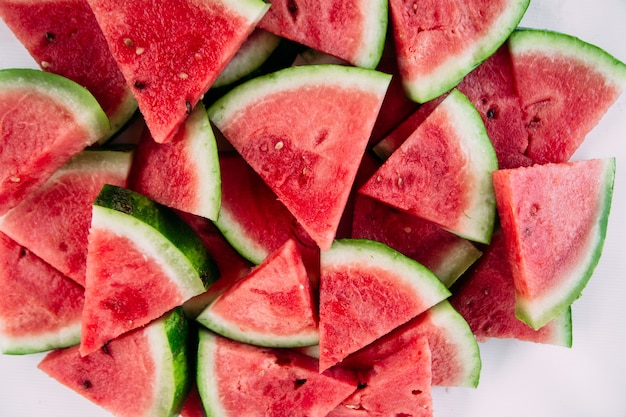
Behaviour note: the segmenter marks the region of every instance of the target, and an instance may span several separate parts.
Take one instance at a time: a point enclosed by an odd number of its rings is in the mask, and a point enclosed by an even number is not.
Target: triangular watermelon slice
[[[512,34],[508,42],[517,90],[524,113],[524,123],[530,139],[526,153],[535,163],[564,162],[568,160],[583,141],[588,132],[598,123],[607,110],[615,101],[626,87],[626,65],[599,48],[572,36],[556,32],[531,29],[517,30]]]
[[[498,211],[510,261],[515,285],[516,304],[515,311],[517,316],[533,328],[538,329],[567,310],[580,295],[593,273],[601,254],[605,237],[611,203],[615,170],[615,158],[542,165],[495,171],[493,175]]]
[[[358,192],[364,194],[406,212],[430,221],[461,237],[481,243],[489,243],[495,218],[495,201],[491,179],[491,173],[498,168],[496,154],[487,134],[482,119],[470,101],[457,90],[453,90],[428,116]]]
[[[187,224],[171,210],[154,202],[142,195],[117,186],[105,185],[94,202],[88,247],[85,295],[80,353],[86,355],[96,350],[112,339],[148,323],[191,298],[204,292],[206,287],[216,279],[217,273],[213,261],[201,240]]]
[[[137,100],[140,109],[155,141],[161,143],[171,140],[182,123],[207,91],[254,28],[269,6],[260,0],[206,0],[202,1],[178,0],[165,3],[149,1],[130,2],[123,0],[88,0],[111,51],[120,69]]]
[[[247,82],[232,90],[209,108],[208,112],[211,119],[229,141],[271,188],[322,250],[327,250],[331,245],[348,198],[352,184],[390,80],[388,75],[372,70],[328,64],[323,65],[291,67]]]
[[[320,352],[320,370],[326,369],[336,364],[352,353],[360,349],[408,321],[449,296],[450,292],[433,273],[422,265],[379,242],[362,239],[341,239],[335,241],[330,250],[322,253],[320,284],[319,320],[320,336],[319,346]]]
[[[231,286],[206,308],[195,320],[219,334],[241,342],[270,347],[298,347],[318,344],[319,338],[316,309],[313,299],[313,292],[300,254],[294,241],[289,239],[283,246],[273,253],[248,275]]]
[[[462,78],[499,48],[505,41],[521,20],[530,2],[529,0],[512,0],[449,2],[445,3],[445,9],[440,9],[440,3],[423,0],[390,0],[390,6],[393,34],[396,46],[401,77],[408,96],[419,103],[423,103],[439,96],[458,84]]]

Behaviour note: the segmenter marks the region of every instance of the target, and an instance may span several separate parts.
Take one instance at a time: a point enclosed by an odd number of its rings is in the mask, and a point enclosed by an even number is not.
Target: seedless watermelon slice
[[[508,40],[517,90],[524,113],[524,122],[530,139],[526,153],[535,163],[562,162],[567,161],[583,141],[586,135],[600,120],[605,113],[626,87],[626,65],[599,48],[569,35],[542,30],[525,29],[514,32]]]
[[[105,185],[94,202],[88,247],[85,295],[80,353],[86,355],[96,350],[115,337],[144,325],[191,298],[205,291],[205,287],[215,280],[217,275],[213,262],[202,241],[186,223],[171,210],[150,200],[144,196],[120,187]]]
[[[190,354],[187,345],[187,339],[189,331],[187,322],[181,309],[174,309],[146,326],[109,342],[100,349],[85,357],[81,356],[77,346],[49,353],[39,364],[39,369],[74,391],[117,416],[132,417],[176,416],[181,408],[190,386]]]
[[[605,237],[611,203],[615,170],[615,158],[578,161],[558,164],[536,165],[532,167],[495,171],[493,177],[499,214],[515,283],[516,315],[536,330],[557,316],[564,313],[579,296],[590,278],[600,258]]]
[[[388,75],[373,70],[335,65],[291,67],[247,82],[232,90],[209,108],[208,112],[211,119],[229,141],[271,188],[322,250],[327,250],[332,243],[370,134],[390,80]]]
[[[16,205],[31,192],[43,184],[52,174],[72,157],[102,137],[109,128],[108,118],[94,97],[85,89],[74,82],[61,76],[33,69],[6,69],[0,71],[0,119],[2,123],[0,142],[0,215]]]

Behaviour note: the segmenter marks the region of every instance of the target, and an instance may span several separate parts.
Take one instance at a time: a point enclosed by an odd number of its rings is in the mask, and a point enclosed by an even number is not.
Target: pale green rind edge
[[[110,124],[108,131],[96,142],[101,145],[113,138],[117,133],[121,132],[126,125],[129,124],[135,114],[137,114],[138,104],[132,92],[128,89],[124,97],[114,112],[108,115]]]
[[[222,207],[217,220],[213,222],[224,237],[237,252],[243,257],[254,264],[259,265],[270,253],[262,246],[248,235],[246,230],[241,223],[237,222],[231,214]]]
[[[218,336],[207,329],[199,328],[199,338],[197,358],[196,379],[197,388],[207,417],[222,417],[227,415],[222,405],[218,389],[218,384],[216,372],[216,355]]]
[[[410,99],[419,103],[424,103],[443,94],[455,86],[472,70],[495,52],[501,45],[505,43],[510,34],[514,31],[522,19],[530,3],[530,0],[510,0],[511,5],[507,9],[507,13],[503,13],[498,21],[493,24],[494,29],[489,36],[481,38],[476,43],[474,48],[467,48],[460,60],[456,55],[438,67],[443,69],[435,72],[429,76],[421,76],[414,80],[403,79],[403,84],[406,94]]]
[[[0,90],[25,90],[46,96],[65,107],[73,116],[76,123],[84,129],[87,135],[84,140],[85,146],[92,145],[105,136],[110,128],[109,119],[93,95],[86,89],[75,82],[59,75],[35,69],[22,68],[0,69]]]
[[[389,22],[388,13],[388,0],[362,0],[362,9],[364,16],[364,22],[363,27],[364,33],[359,50],[355,58],[354,65],[365,68],[374,69],[381,60],[385,44]]]
[[[615,158],[607,158],[605,162],[604,180],[598,194],[603,197],[601,206],[598,212],[598,220],[596,224],[595,239],[591,240],[589,246],[590,250],[586,259],[581,260],[579,266],[572,273],[578,272],[578,278],[566,281],[570,286],[560,286],[543,299],[527,300],[516,295],[516,302],[515,315],[521,320],[534,329],[539,329],[566,310],[580,297],[600,260],[605,240],[613,193],[616,163]]]
[[[42,333],[32,336],[10,337],[6,335],[0,335],[0,353],[11,355],[21,355],[37,353],[48,351],[54,349],[63,348],[75,345],[80,342],[81,334],[81,321],[70,323],[64,327],[51,332]]]
[[[468,269],[472,265],[482,256],[482,252],[470,242],[464,239],[460,239],[454,246],[449,248],[445,256],[438,265],[431,265],[430,268],[444,284],[449,289]]]

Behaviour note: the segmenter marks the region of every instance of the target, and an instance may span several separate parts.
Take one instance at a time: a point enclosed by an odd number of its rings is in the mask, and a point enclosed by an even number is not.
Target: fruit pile
[[[480,343],[490,339],[514,339],[564,347],[572,346],[572,303],[580,297],[601,257],[612,200],[616,158],[569,160],[626,86],[626,65],[592,44],[562,33],[517,27],[530,3],[526,0],[504,0],[487,5],[468,3],[454,10],[402,0],[316,4],[259,0],[188,2],[136,4],[115,0],[51,0],[37,5],[0,0],[0,16],[41,68],[0,70],[0,346],[4,354],[46,353],[38,368],[110,413],[120,416],[287,415],[318,416],[391,415],[436,416],[432,387],[478,387],[482,364]]]

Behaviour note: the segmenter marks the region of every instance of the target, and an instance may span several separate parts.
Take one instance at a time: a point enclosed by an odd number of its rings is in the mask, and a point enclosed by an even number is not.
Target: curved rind
[[[364,35],[361,41],[361,46],[354,60],[354,64],[361,67],[373,69],[377,66],[381,59],[385,43],[388,26],[388,0],[362,0],[363,4],[364,16],[365,21],[363,25]]]
[[[197,364],[196,381],[199,393],[202,399],[207,417],[216,417],[227,416],[226,412],[222,406],[218,390],[217,378],[215,366],[216,360],[215,356],[217,348],[217,335],[206,329],[199,329],[199,338],[197,358]]]
[[[269,254],[267,248],[261,245],[253,239],[248,237],[247,231],[240,222],[238,222],[228,211],[221,209],[217,219],[214,223],[233,248],[243,257],[254,264],[260,264]]]
[[[23,355],[37,353],[47,351],[54,349],[69,347],[80,343],[81,333],[81,323],[78,321],[67,326],[62,329],[50,332],[39,334],[35,336],[15,337],[9,337],[3,334],[0,340],[0,352],[9,355]]]

